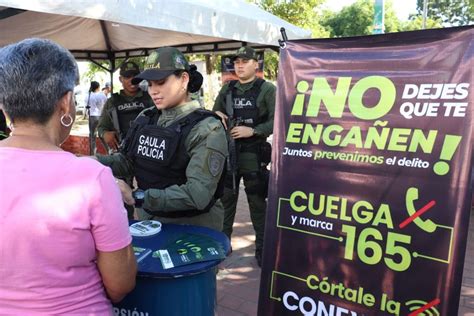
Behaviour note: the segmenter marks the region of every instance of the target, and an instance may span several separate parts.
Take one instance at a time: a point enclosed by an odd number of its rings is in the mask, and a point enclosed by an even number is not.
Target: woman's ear
[[[60,115],[67,114],[71,114],[71,104],[74,104],[73,93],[72,91],[69,91],[61,97],[58,103],[59,103],[59,107]]]
[[[189,73],[185,72],[183,72],[182,76],[184,88],[187,89],[189,83],[191,79],[191,77]]]

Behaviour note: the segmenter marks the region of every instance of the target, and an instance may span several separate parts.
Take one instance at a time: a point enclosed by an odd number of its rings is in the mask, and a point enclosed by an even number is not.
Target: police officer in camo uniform
[[[265,140],[273,131],[273,126],[276,86],[256,76],[258,68],[257,53],[250,47],[241,47],[233,57],[234,67],[238,80],[232,81],[223,86],[215,101],[213,109],[227,125],[229,135],[235,142],[237,165],[236,171],[233,175],[228,171],[224,195],[221,199],[225,209],[224,227],[223,231],[230,239],[234,221],[238,196],[238,189],[241,177],[243,179],[249,205],[251,218],[256,235],[256,249],[255,256],[260,267],[261,264],[266,206],[266,200],[268,185],[268,171],[266,167],[270,161],[271,147]],[[233,155],[232,150],[228,154]]]
[[[107,101],[101,114],[97,128],[99,136],[108,146],[111,150],[116,151],[121,141],[125,136],[131,124],[138,114],[146,108],[153,106],[153,102],[147,92],[141,91],[139,87],[132,83],[132,79],[141,72],[137,64],[133,62],[124,62],[120,68],[120,75],[119,79],[122,84],[123,88],[119,93],[114,93]]]
[[[116,176],[127,176],[134,175],[139,189],[134,192],[135,203],[138,219],[156,219],[162,222],[183,223],[209,227],[218,230],[222,230],[224,211],[219,198],[222,194],[224,185],[223,173],[227,154],[227,143],[225,131],[219,117],[212,112],[200,108],[198,101],[192,101],[189,96],[192,92],[198,91],[202,84],[203,78],[194,65],[190,66],[181,52],[175,48],[163,47],[155,51],[147,58],[145,70],[133,79],[135,84],[142,80],[148,80],[148,91],[156,106],[142,112],[133,123],[124,141],[120,152],[110,156],[98,156],[99,161],[111,167]]]

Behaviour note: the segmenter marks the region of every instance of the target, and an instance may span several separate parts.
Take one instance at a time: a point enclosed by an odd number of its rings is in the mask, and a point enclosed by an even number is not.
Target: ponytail
[[[89,93],[93,92],[99,88],[100,86],[100,84],[96,81],[91,81],[89,92]]]
[[[201,73],[197,71],[197,69],[196,65],[192,64],[191,66],[190,64],[189,77],[190,77],[189,82],[187,88],[189,92],[193,93],[199,91],[203,83],[203,77]]]

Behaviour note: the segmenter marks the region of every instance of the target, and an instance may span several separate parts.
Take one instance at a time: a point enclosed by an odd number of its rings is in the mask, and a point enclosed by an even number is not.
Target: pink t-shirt
[[[106,295],[96,263],[96,250],[108,252],[122,249],[131,243],[126,212],[123,206],[120,193],[110,169],[89,158],[79,158],[70,153],[61,151],[37,151],[2,147],[0,154],[0,315],[47,315],[56,314],[79,315],[112,315],[111,305]]]

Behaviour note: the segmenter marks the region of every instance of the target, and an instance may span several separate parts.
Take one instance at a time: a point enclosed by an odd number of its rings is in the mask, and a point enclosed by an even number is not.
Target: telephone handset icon
[[[419,197],[418,194],[418,188],[414,187],[410,187],[407,191],[406,196],[406,209],[410,216],[417,212],[414,203]],[[434,222],[428,219],[424,220],[419,217],[418,217],[413,220],[413,221],[418,227],[427,232],[430,233],[434,232],[436,230],[437,226]]]

